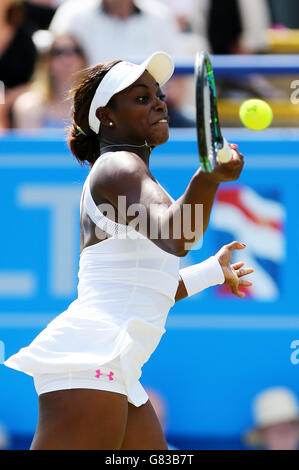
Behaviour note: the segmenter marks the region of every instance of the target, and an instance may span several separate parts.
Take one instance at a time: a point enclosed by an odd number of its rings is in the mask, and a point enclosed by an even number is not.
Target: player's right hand
[[[214,169],[211,173],[205,173],[214,182],[218,183],[234,181],[238,180],[243,169],[244,163],[244,156],[237,149],[239,147],[235,144],[230,144],[232,151],[232,159],[225,163],[220,163],[218,160]]]

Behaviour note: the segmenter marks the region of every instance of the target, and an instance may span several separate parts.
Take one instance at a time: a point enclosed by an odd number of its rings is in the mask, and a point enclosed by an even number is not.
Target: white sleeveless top
[[[127,389],[132,389],[141,375],[141,368],[156,348],[165,330],[165,324],[169,310],[174,303],[179,279],[179,262],[180,258],[166,252],[131,227],[113,222],[101,213],[92,198],[89,184],[90,176],[101,161],[114,153],[110,152],[101,156],[94,165],[85,181],[82,193],[80,208],[84,207],[91,220],[99,227],[112,236],[82,250],[80,257],[79,270],[78,297],[66,310],[55,318],[33,341],[29,346],[22,349],[6,361],[5,365],[32,375],[60,373],[84,370],[100,366],[120,356]],[[134,237],[124,236],[130,232]]]

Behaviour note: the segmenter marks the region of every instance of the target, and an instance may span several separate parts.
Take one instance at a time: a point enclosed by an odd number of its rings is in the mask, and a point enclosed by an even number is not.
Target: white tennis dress
[[[85,248],[80,255],[78,293],[77,299],[71,303],[67,310],[59,315],[35,338],[31,344],[6,360],[5,365],[33,376],[36,381],[49,377],[56,377],[59,385],[59,377],[78,377],[86,371],[105,370],[105,365],[118,361],[129,401],[138,406],[146,401],[146,395],[139,381],[142,366],[149,358],[157,346],[165,330],[165,324],[169,310],[174,303],[179,279],[179,258],[164,251],[147,238],[137,232],[131,227],[113,222],[102,214],[92,199],[89,182],[90,176],[102,160],[111,156],[112,151],[101,156],[93,166],[84,184],[81,199],[80,210],[84,207],[91,220],[100,228],[111,235],[111,237]]]

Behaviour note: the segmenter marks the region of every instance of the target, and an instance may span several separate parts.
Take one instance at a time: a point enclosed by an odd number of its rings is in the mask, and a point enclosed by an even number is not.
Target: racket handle
[[[217,156],[217,160],[221,163],[225,163],[231,160],[232,156],[232,150],[228,143],[226,139],[225,138],[223,139],[224,143],[223,148],[221,148],[218,152]]]

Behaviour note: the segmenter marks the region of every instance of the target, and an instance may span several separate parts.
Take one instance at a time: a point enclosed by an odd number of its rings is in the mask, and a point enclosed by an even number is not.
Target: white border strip
[[[230,141],[236,140],[236,144],[242,141],[255,141],[259,142],[278,141],[299,141],[299,131],[297,127],[289,128],[270,128],[264,131],[255,131],[240,127],[232,127],[228,128],[222,128],[222,134]],[[187,141],[185,140],[197,141],[197,134],[195,128],[170,128],[169,133],[170,137],[170,141]]]
[[[245,128],[241,126],[242,127],[222,127],[222,134],[229,140],[236,139],[240,141],[287,141],[299,141],[299,129],[296,127],[271,127],[263,131],[256,131]],[[66,136],[67,134],[63,131],[47,129],[47,132],[34,130],[30,131],[24,131],[18,130],[7,133],[4,137],[12,145],[14,139],[18,141],[23,141],[25,145],[32,143],[36,144],[40,142],[44,144],[48,142],[65,143]],[[169,131],[170,141],[182,141],[189,140],[196,141],[197,139],[196,127],[184,128],[176,128],[170,127]],[[71,153],[69,150],[70,157],[72,157]]]
[[[255,169],[267,169],[280,170],[299,169],[299,154],[292,157],[281,155],[275,157],[271,156],[267,157],[263,156],[253,156],[245,157],[245,164],[246,168]],[[171,156],[165,155],[165,159],[161,159],[161,155],[157,156],[153,155],[153,159],[151,165],[152,168],[165,168],[169,169],[176,168],[189,168],[196,169],[199,165],[199,160],[195,153],[192,157],[190,154],[186,155],[182,155],[176,156]]]
[[[77,165],[73,163],[72,159],[68,160],[63,154],[59,156],[55,155],[51,156],[26,156],[22,155],[4,156],[0,155],[0,168],[72,168],[77,169]],[[284,155],[264,157],[256,155],[245,158],[245,162],[246,168],[255,169],[261,169],[286,170],[299,168],[299,154],[291,157]],[[165,153],[161,159],[161,155],[152,155],[151,168],[185,168],[196,169],[199,165],[199,160],[196,154],[193,155],[189,154],[186,155],[182,154],[175,156]],[[88,169],[86,166],[86,173],[88,173]]]
[[[15,313],[9,313],[1,314],[0,312],[0,328],[18,329],[33,328],[43,328],[59,314],[55,314],[23,313],[13,314]]]
[[[198,315],[169,315],[167,322],[167,329],[192,330],[210,329],[213,330],[287,330],[299,329],[299,319],[297,315],[292,316],[274,315],[265,316],[249,315],[229,315],[203,315],[199,313]]]
[[[16,272],[10,271],[10,272],[0,270],[0,298],[4,298],[14,296],[27,297],[31,297],[35,294],[37,282],[35,277],[32,272],[27,273],[15,271]]]
[[[74,159],[70,155],[69,160],[64,153],[60,154],[47,155],[34,155],[34,156],[23,154],[18,154],[6,155],[0,153],[0,168],[21,168],[25,167],[42,168],[79,168]],[[85,170],[88,170],[87,166]]]
[[[249,315],[203,315],[200,313],[197,315],[169,315],[166,326],[166,330],[280,330],[299,330],[299,319],[297,315],[292,316],[274,315],[265,316]],[[57,313],[50,314],[30,313],[24,313],[12,314],[8,313],[0,314],[0,328],[12,329],[33,328],[43,328],[59,314]]]

